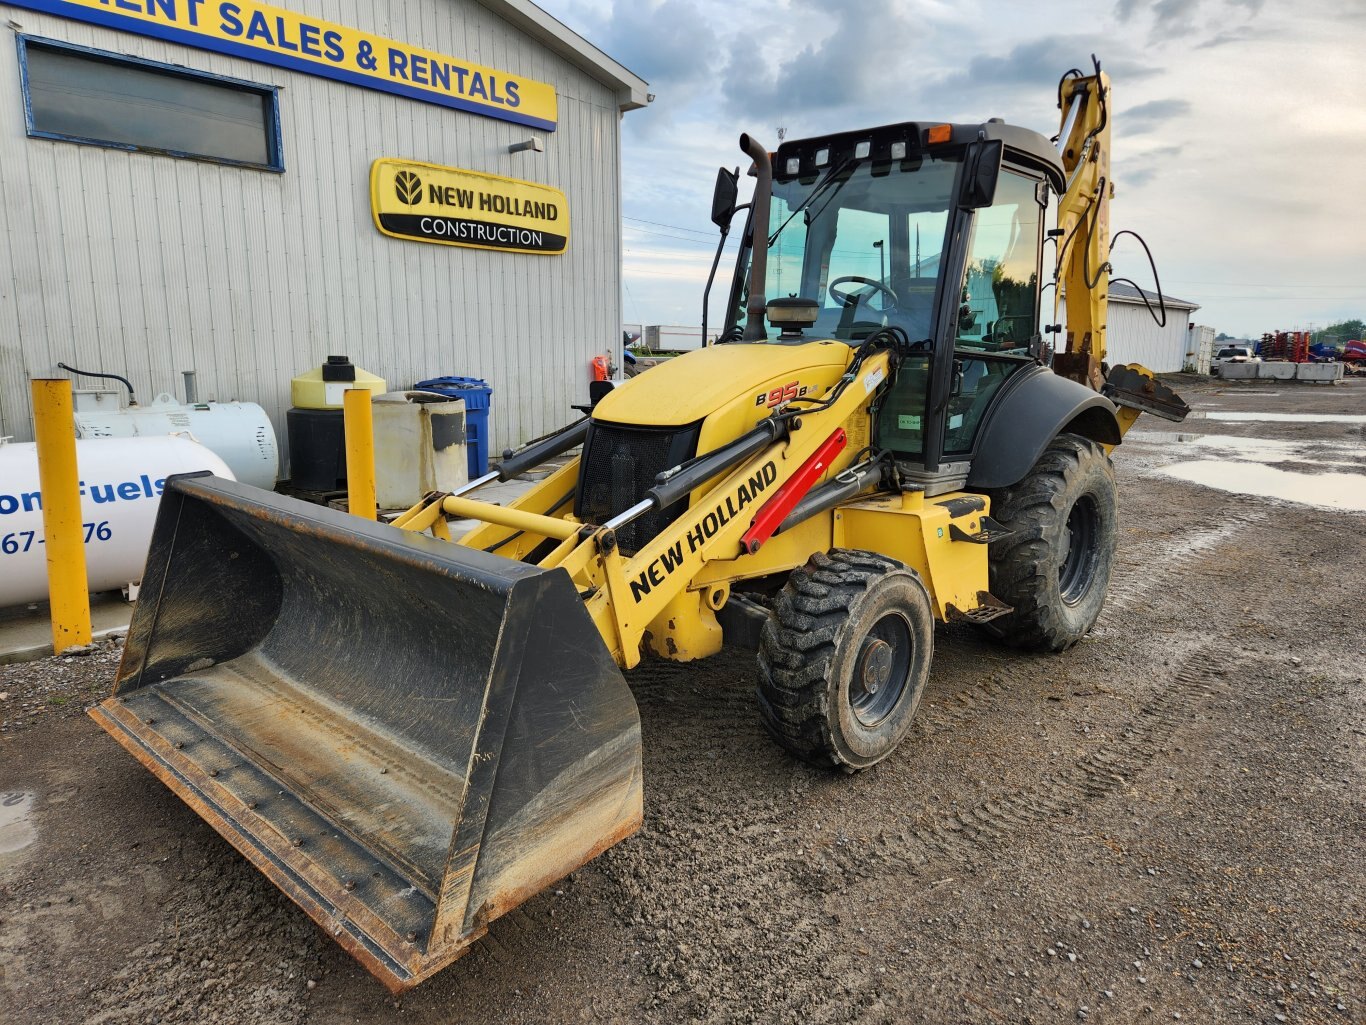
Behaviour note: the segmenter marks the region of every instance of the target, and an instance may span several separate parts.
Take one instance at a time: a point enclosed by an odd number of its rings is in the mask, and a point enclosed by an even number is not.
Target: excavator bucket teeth
[[[637,830],[642,807],[639,719],[634,700],[566,572],[526,565],[201,474],[169,479],[157,519],[142,588],[112,696],[91,710],[99,723],[394,992],[410,987],[458,957],[494,919]]]

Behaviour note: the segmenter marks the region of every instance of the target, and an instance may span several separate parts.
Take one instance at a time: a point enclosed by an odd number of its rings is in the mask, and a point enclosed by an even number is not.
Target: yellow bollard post
[[[58,654],[70,647],[90,644],[92,634],[75,435],[71,383],[69,378],[32,380],[31,384],[42,509],[42,514],[54,653]]]
[[[364,388],[349,388],[345,391],[343,404],[349,512],[370,520],[377,520],[377,500],[373,436],[372,391]]]

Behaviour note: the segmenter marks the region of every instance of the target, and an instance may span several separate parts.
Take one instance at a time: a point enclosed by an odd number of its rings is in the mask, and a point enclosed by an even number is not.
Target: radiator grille
[[[679,428],[618,427],[594,422],[591,426],[584,447],[576,505],[576,515],[586,522],[600,524],[642,500],[659,473],[693,457],[701,423]],[[617,531],[618,547],[632,555],[650,541],[687,507],[685,499],[664,510],[650,512]]]

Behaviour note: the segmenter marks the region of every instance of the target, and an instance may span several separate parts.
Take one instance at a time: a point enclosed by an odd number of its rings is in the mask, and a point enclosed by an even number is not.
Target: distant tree
[[[1352,319],[1326,326],[1319,332],[1319,336],[1335,336],[1338,340],[1343,341],[1362,338],[1365,326],[1362,319]]]
[[[1223,332],[1221,332],[1216,335],[1216,341],[1221,341],[1228,340],[1232,338],[1232,336]]]

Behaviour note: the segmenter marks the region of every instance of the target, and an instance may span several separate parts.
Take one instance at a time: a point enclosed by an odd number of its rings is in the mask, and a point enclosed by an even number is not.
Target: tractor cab
[[[766,220],[753,208],[734,275],[729,320],[721,337],[737,342],[791,344],[834,338],[856,347],[877,334],[903,350],[897,378],[875,414],[874,445],[894,452],[913,472],[944,478],[940,486],[961,486],[987,412],[1002,389],[1022,369],[1039,366],[1044,349],[1040,310],[1045,211],[1050,195],[1064,184],[1054,147],[1040,134],[994,122],[977,125],[927,125],[911,123],[784,143],[771,160],[772,176]],[[750,265],[758,232],[768,236],[763,263],[764,305],[750,295]],[[803,299],[809,324],[792,331],[772,310]]]

